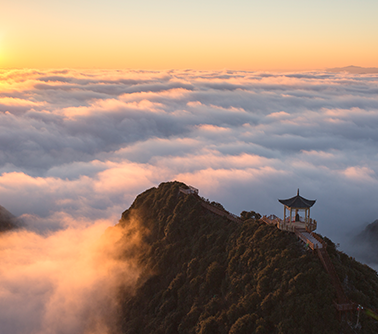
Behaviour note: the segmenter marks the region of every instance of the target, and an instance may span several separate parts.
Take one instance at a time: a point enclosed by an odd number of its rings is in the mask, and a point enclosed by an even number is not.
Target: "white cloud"
[[[75,217],[107,217],[120,215],[138,193],[163,181],[182,178],[200,189],[206,197],[214,196],[233,212],[250,209],[266,213],[282,211],[276,198],[292,196],[298,187],[303,189],[303,196],[319,199],[312,213],[319,217],[319,230],[336,239],[340,237],[335,231],[341,226],[345,229],[376,219],[378,212],[365,204],[378,200],[375,184],[378,167],[376,149],[378,142],[378,78],[373,75],[315,72],[285,74],[227,71],[212,72],[200,71],[129,71],[95,70],[33,71],[14,70],[1,72],[2,87],[0,101],[5,101],[0,108],[0,204],[16,214],[37,214],[46,218],[63,211]],[[5,103],[22,109],[5,108]],[[219,185],[219,191],[213,191],[215,184]]]
[[[133,287],[139,275],[139,271],[132,259],[121,259],[120,254],[123,250],[116,247],[117,243],[123,236],[123,231],[119,229],[105,230],[110,224],[106,221],[74,221],[67,214],[59,218],[65,221],[65,229],[45,235],[23,230],[0,235],[0,254],[2,261],[0,272],[0,321],[2,334],[19,334],[34,333],[39,334],[68,333],[99,334],[109,333],[115,320],[116,298],[121,282],[127,288]],[[137,247],[139,242],[136,235],[134,239],[128,238],[128,247]]]
[[[16,215],[21,215],[29,229],[0,238],[0,254],[3,259],[0,278],[0,322],[5,333],[20,334],[29,333],[31,328],[40,334],[56,333],[56,326],[71,323],[66,333],[93,331],[106,332],[106,323],[83,322],[76,319],[74,313],[98,316],[91,304],[110,303],[95,287],[105,284],[110,293],[114,285],[102,269],[107,268],[118,273],[119,265],[104,258],[104,268],[96,268],[90,251],[100,246],[95,242],[106,226],[115,224],[137,194],[164,181],[179,180],[199,188],[202,196],[220,202],[230,211],[237,214],[244,210],[252,210],[265,214],[274,213],[282,217],[282,207],[277,200],[294,196],[298,187],[303,196],[317,201],[311,212],[318,223],[318,230],[337,242],[343,242],[347,234],[378,218],[377,204],[378,146],[378,76],[316,72],[283,74],[228,71],[213,72],[197,71],[154,71],[71,70],[53,71],[13,70],[0,72],[0,204]],[[130,284],[138,274],[130,266]],[[71,297],[74,293],[79,302],[75,305]]]

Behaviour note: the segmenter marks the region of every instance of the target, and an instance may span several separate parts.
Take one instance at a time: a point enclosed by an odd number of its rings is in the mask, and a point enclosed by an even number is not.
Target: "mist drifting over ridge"
[[[70,221],[70,226],[52,233],[40,234],[24,229],[15,230],[0,234],[0,254],[2,261],[0,272],[0,321],[2,334],[45,334],[62,333],[103,334],[112,332],[116,321],[118,306],[117,294],[120,286],[131,290],[135,286],[140,271],[133,257],[125,255],[131,248],[134,252],[142,246],[139,233],[115,227],[108,229],[109,222],[102,220],[89,222]],[[127,242],[124,241],[127,234]]]
[[[119,215],[138,193],[165,180],[177,179],[200,188],[201,195],[223,203],[228,210],[237,214],[243,210],[252,209],[263,214],[274,213],[282,217],[282,208],[276,199],[292,197],[298,187],[304,197],[318,200],[311,213],[319,223],[319,232],[327,235],[337,242],[342,241],[345,234],[350,233],[377,218],[378,213],[373,204],[378,200],[377,188],[378,92],[378,76],[320,72],[274,73],[235,71],[158,71],[66,70],[21,70],[1,71],[0,131],[0,204],[16,215],[22,215],[31,228],[37,230],[56,230],[66,226],[62,217],[117,220]]]

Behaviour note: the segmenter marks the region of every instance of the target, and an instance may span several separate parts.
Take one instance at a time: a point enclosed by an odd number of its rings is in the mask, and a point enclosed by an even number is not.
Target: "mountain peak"
[[[123,333],[300,333],[339,333],[342,326],[347,326],[345,322],[339,322],[334,303],[336,292],[327,273],[318,258],[301,244],[294,235],[263,223],[257,218],[234,221],[211,210],[201,204],[205,202],[223,211],[221,206],[200,197],[196,194],[184,194],[180,189],[189,187],[179,182],[166,182],[137,196],[131,207],[122,214],[120,226],[135,226],[135,220],[141,227],[144,246],[139,249],[136,256],[144,274],[140,277],[138,285],[131,295],[127,288],[120,296],[121,311],[120,328]],[[337,251],[335,246],[329,239],[324,238],[330,258],[350,299],[372,309],[378,308],[378,279],[374,271]],[[378,332],[378,326],[369,316],[361,315],[362,333]]]

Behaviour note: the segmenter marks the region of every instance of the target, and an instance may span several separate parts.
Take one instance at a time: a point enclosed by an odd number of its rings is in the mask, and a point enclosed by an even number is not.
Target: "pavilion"
[[[299,188],[297,191],[297,195],[291,198],[279,200],[284,206],[284,218],[282,222],[282,227],[288,228],[290,229],[296,227],[303,227],[307,229],[312,231],[316,229],[316,221],[313,221],[310,217],[310,208],[315,204],[316,200],[309,200],[299,195]],[[304,212],[304,217],[303,219],[299,216],[299,212]],[[289,211],[289,215],[290,216],[286,217],[287,209]]]

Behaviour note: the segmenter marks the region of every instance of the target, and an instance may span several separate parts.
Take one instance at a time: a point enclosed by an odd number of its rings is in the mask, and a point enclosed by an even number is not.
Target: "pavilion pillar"
[[[305,213],[304,211],[304,220],[306,224],[307,222],[307,211],[308,213],[307,209],[304,209]]]
[[[284,204],[284,223],[286,223],[286,207]]]
[[[292,208],[290,208],[290,224],[292,221]]]

